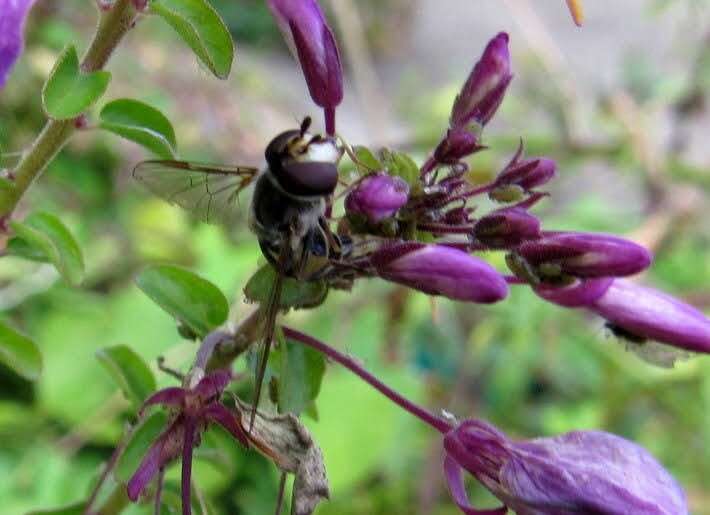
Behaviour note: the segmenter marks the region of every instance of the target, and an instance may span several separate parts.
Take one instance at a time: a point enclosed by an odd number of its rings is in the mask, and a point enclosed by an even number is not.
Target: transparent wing
[[[229,226],[238,218],[239,211],[238,200],[239,193],[249,185],[260,172],[257,168],[249,167],[212,165],[170,160],[153,160],[139,163],[133,171],[134,178],[143,183],[151,192],[164,199],[189,211],[201,220],[208,223],[219,223]]]

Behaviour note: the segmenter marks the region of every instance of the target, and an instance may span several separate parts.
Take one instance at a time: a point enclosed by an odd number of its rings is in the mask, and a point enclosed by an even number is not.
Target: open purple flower
[[[516,250],[531,266],[541,271],[543,276],[566,274],[576,277],[618,277],[632,275],[642,271],[650,265],[652,258],[650,253],[643,247],[630,241],[610,235],[604,234],[572,232],[552,232],[543,234],[541,238],[521,244]]]
[[[385,247],[377,251],[371,256],[370,261],[378,275],[386,280],[393,281],[432,295],[441,295],[451,299],[481,303],[491,303],[499,301],[507,296],[508,286],[502,276],[488,263],[463,251],[443,245],[432,245],[410,242],[406,242]]]
[[[0,0],[0,88],[4,87],[8,76],[11,69],[21,53],[24,45],[23,36],[24,27],[26,18],[35,0]]]
[[[371,222],[375,223],[392,216],[403,206],[408,202],[409,186],[402,178],[391,176],[385,173],[379,173],[365,177],[347,196],[345,202],[345,208],[348,214],[356,214],[364,216]]]
[[[326,132],[330,135],[335,134],[335,109],[343,98],[342,69],[338,49],[333,33],[327,24],[321,9],[316,0],[269,0],[268,4],[290,49],[300,62],[311,97],[316,104],[324,109],[326,120]]]
[[[589,308],[615,326],[638,338],[654,340],[662,343],[696,352],[710,353],[710,319],[697,309],[663,292],[624,280],[615,279],[602,295],[589,304]]]
[[[200,434],[205,431],[209,423],[216,423],[222,426],[236,439],[248,448],[249,440],[241,425],[239,418],[218,400],[231,379],[231,374],[225,370],[219,370],[204,376],[193,388],[171,387],[158,391],[146,400],[141,408],[141,412],[151,405],[161,405],[175,410],[171,423],[151,446],[127,485],[128,497],[135,502],[148,484],[168,463],[182,455],[182,515],[189,515],[191,511],[190,497],[191,489],[191,471],[193,446],[199,445]]]
[[[450,128],[455,129],[466,128],[473,122],[484,125],[491,119],[502,102],[506,90],[512,78],[510,54],[508,48],[509,35],[502,32],[489,41],[480,59],[474,67],[453,105],[450,121]]]
[[[683,491],[669,473],[644,449],[636,444],[615,435],[598,431],[576,431],[553,437],[514,442],[494,427],[482,421],[467,420],[448,432],[444,437],[445,459],[445,472],[453,498],[464,513],[471,515],[504,515],[508,508],[520,515],[686,515],[688,511]],[[504,504],[502,508],[483,511],[474,509],[470,504],[463,485],[462,468],[469,472]]]

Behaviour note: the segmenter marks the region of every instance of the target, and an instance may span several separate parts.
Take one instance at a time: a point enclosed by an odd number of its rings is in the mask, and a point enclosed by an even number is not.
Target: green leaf
[[[42,357],[38,348],[34,342],[24,335],[0,321],[0,361],[21,376],[33,382],[38,379],[42,369]]]
[[[168,159],[175,157],[176,141],[174,130],[170,122],[160,111],[149,105],[133,99],[119,99],[106,104],[101,111],[99,127],[139,144],[163,158]]]
[[[58,120],[74,118],[91,106],[103,95],[107,88],[111,78],[111,73],[104,71],[97,71],[89,73],[81,73],[76,49],[70,45],[61,54],[42,90],[42,100],[45,112],[51,117]]]
[[[310,308],[320,305],[326,298],[328,290],[325,281],[301,281],[291,278],[284,278],[280,302],[280,308],[284,310],[304,308]],[[249,301],[263,304],[267,302],[271,288],[276,278],[276,272],[270,264],[266,264],[257,271],[248,281],[244,289],[245,295]]]
[[[153,373],[141,357],[125,344],[101,349],[96,352],[96,356],[99,361],[108,371],[123,392],[127,399],[137,407],[156,389],[156,383]]]
[[[419,168],[412,158],[406,154],[383,148],[380,152],[381,159],[384,166],[390,175],[398,176],[405,180],[411,187],[416,187],[419,183]]]
[[[229,307],[227,299],[217,286],[184,268],[170,265],[157,265],[148,267],[137,277],[136,282],[139,288],[155,302],[180,322],[186,325],[201,337],[220,325],[227,319]]]
[[[383,170],[384,166],[377,158],[371,150],[364,146],[356,146],[352,148],[357,159],[361,164],[356,163],[358,170],[362,173],[369,173]]]
[[[197,56],[210,70],[216,76],[221,79],[226,79],[230,72],[234,54],[234,45],[230,34],[225,24],[207,0],[153,0],[150,4],[151,11],[162,17],[174,29]]]
[[[42,510],[36,510],[26,513],[26,515],[82,515],[85,510],[85,504],[84,501],[58,508]]]
[[[157,411],[152,413],[137,426],[133,430],[128,437],[128,441],[118,461],[115,471],[116,477],[122,482],[127,482],[136,470],[151,445],[167,427],[168,416],[163,411]]]
[[[283,413],[288,412],[299,414],[309,408],[319,393],[325,369],[325,360],[322,354],[309,347],[282,338],[282,345],[280,355],[281,360],[279,373],[278,404],[279,411]]]
[[[9,241],[7,252],[18,256],[52,263],[68,283],[76,286],[82,281],[84,274],[84,262],[80,247],[70,232],[56,216],[48,213],[38,212],[30,214],[23,222],[13,221],[10,225],[17,236]],[[14,241],[16,238],[23,241]]]

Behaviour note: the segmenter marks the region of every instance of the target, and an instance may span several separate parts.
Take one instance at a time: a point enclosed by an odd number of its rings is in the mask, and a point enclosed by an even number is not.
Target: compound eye
[[[317,162],[311,161],[301,162],[289,160],[278,169],[272,171],[275,177],[285,192],[295,196],[313,197],[329,195],[335,190],[338,182],[338,173],[336,165],[330,162]]]
[[[300,130],[290,130],[282,133],[273,138],[272,140],[266,148],[265,155],[266,160],[270,167],[275,168],[286,155],[287,148],[290,141],[301,136]]]

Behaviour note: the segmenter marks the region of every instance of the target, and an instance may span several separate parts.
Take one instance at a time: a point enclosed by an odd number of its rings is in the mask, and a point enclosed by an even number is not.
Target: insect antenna
[[[284,279],[283,269],[288,259],[290,250],[287,244],[283,244],[279,257],[275,280],[271,287],[264,314],[263,335],[263,348],[257,371],[255,396],[253,401],[248,433],[251,433],[261,392],[275,329],[275,324],[280,306],[281,295]]]

